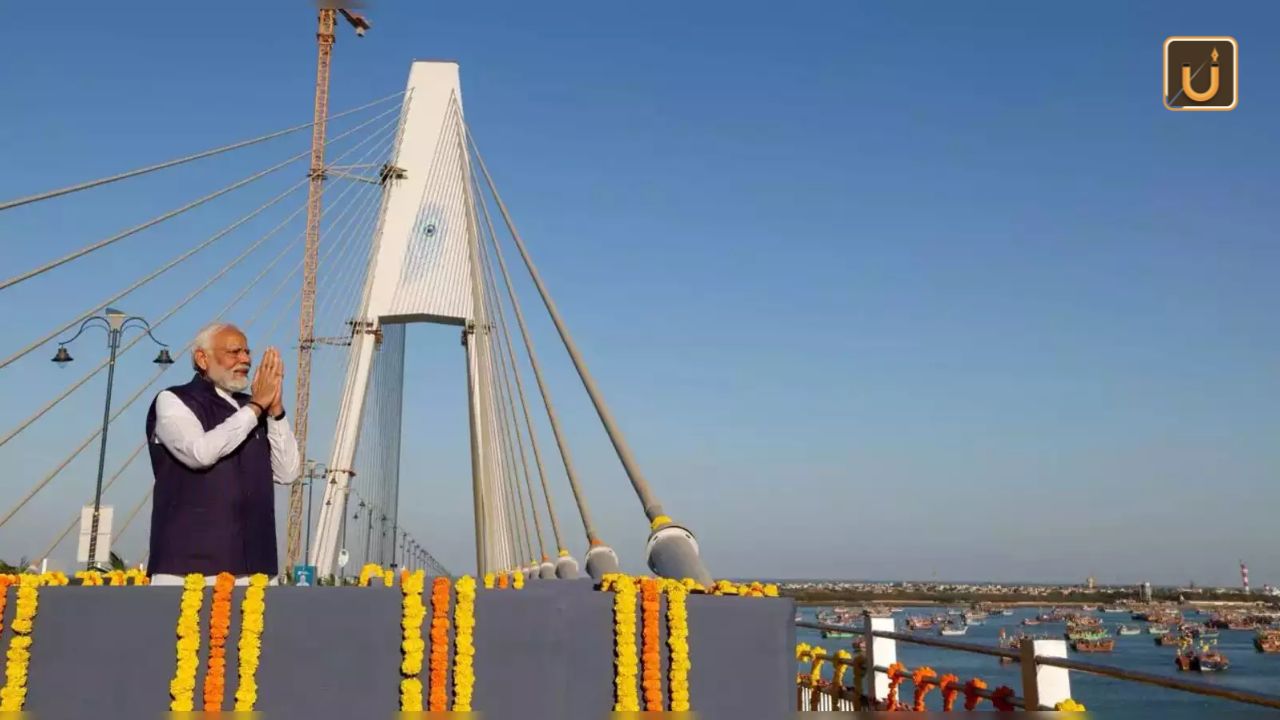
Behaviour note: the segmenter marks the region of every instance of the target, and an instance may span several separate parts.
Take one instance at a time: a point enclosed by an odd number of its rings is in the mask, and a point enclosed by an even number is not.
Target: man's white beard
[[[250,386],[250,380],[248,376],[240,377],[233,372],[237,369],[247,370],[248,366],[240,366],[231,369],[227,369],[212,365],[207,369],[207,374],[211,382],[217,387],[228,393],[236,393],[245,391]]]

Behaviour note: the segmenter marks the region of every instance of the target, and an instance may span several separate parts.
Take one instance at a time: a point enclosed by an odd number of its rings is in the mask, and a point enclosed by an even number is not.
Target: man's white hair
[[[214,350],[214,340],[218,334],[227,329],[237,329],[233,324],[222,322],[212,322],[203,327],[196,335],[193,344],[192,361],[193,367],[198,373],[203,372],[196,362],[194,352],[195,349],[203,349],[206,353],[211,355]]]

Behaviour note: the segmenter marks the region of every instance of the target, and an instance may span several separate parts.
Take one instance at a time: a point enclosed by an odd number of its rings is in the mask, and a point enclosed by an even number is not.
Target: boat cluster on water
[[[1062,635],[1075,653],[1106,653],[1115,650],[1116,637],[1148,634],[1157,645],[1175,648],[1174,663],[1183,671],[1214,672],[1227,669],[1230,661],[1215,647],[1221,630],[1254,630],[1254,647],[1262,653],[1280,653],[1280,613],[1255,607],[1207,612],[1194,607],[1168,603],[1071,608],[1056,607],[1023,619],[1020,624],[1027,628],[1011,634],[1001,628],[998,642],[1002,648],[1015,649],[1025,638],[1050,638],[1057,633],[1034,635],[1037,625],[1065,625]],[[993,603],[981,603],[969,607],[906,615],[904,619],[908,631],[949,636],[964,636],[970,627],[981,625],[993,615],[1013,615],[1009,607]],[[833,629],[822,631],[823,638],[853,638],[863,623],[863,613],[868,611],[879,617],[902,612],[902,608],[875,606],[871,607],[836,607],[820,611],[816,616],[819,622],[850,627],[849,631]],[[1104,617],[1127,613],[1128,621],[1108,625]],[[854,647],[865,647],[864,637],[858,636]]]

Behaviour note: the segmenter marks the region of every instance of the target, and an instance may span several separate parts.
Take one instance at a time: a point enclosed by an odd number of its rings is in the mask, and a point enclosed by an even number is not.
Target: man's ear
[[[193,359],[197,367],[203,372],[207,372],[209,364],[209,360],[207,352],[202,348],[198,348],[193,351]]]

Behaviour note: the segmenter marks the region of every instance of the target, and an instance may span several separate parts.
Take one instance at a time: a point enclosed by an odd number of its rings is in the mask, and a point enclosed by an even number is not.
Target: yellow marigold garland
[[[75,578],[81,581],[82,586],[101,586],[104,584],[102,572],[94,571],[80,571],[75,573]]]
[[[486,573],[483,577],[483,585],[485,589],[494,589],[495,585],[495,577],[494,573]]]
[[[650,712],[659,712],[663,710],[659,644],[659,590],[661,582],[650,579],[644,579],[641,586],[642,632],[642,686],[644,697],[644,710]]]
[[[455,582],[456,601],[454,610],[455,642],[453,677],[453,712],[471,712],[471,703],[474,684],[474,661],[475,649],[473,643],[475,622],[474,605],[476,594],[476,584],[474,578],[465,575]]]
[[[359,576],[358,583],[359,587],[368,587],[372,578],[376,576],[380,578],[383,576],[383,571],[380,565],[373,563],[367,563],[361,569]]]
[[[113,570],[107,574],[109,585],[115,587],[126,586],[128,578],[125,571],[121,570]]]
[[[614,606],[615,648],[615,712],[638,712],[640,708],[636,684],[638,665],[636,642],[636,589],[634,583],[624,576],[620,576],[613,584],[615,589]]]
[[[681,583],[666,583],[669,662],[668,691],[671,712],[687,712],[690,708],[690,700],[688,676],[691,666],[689,653],[687,611],[686,603],[687,591]]]
[[[394,570],[388,569],[383,571],[382,578],[384,587],[393,587],[395,575]]]
[[[10,641],[5,672],[6,678],[4,687],[0,689],[0,711],[13,712],[21,711],[25,704],[34,618],[38,609],[38,589],[40,581],[37,576],[23,575],[18,582],[15,618],[11,626],[14,636]]]
[[[430,635],[431,641],[429,675],[428,712],[443,712],[447,710],[446,675],[448,667],[448,634],[449,622],[448,618],[450,586],[449,578],[437,577],[433,582],[431,598],[432,608],[432,617]]]
[[[203,709],[207,712],[220,712],[225,695],[225,647],[230,627],[232,594],[235,583],[235,577],[229,573],[223,572],[216,577],[210,616],[209,637],[209,656],[203,686]]]
[[[518,590],[523,588],[525,584],[525,574],[522,570],[518,570],[512,574],[512,584],[513,588]]]
[[[170,684],[170,710],[177,712],[189,712],[194,710],[194,700],[195,678],[199,663],[198,652],[200,645],[199,615],[203,602],[203,598],[206,581],[204,576],[196,573],[185,576],[179,616],[176,626],[176,659],[175,672]]]
[[[421,712],[423,708],[423,689],[420,677],[423,666],[423,656],[425,648],[421,630],[425,616],[425,607],[422,601],[422,596],[426,577],[421,569],[411,574],[402,575],[402,616],[401,620],[402,634],[401,649],[402,653],[400,693],[400,710],[404,712]]]
[[[240,712],[252,711],[256,704],[257,696],[256,673],[260,661],[261,645],[261,637],[264,627],[265,601],[265,588],[269,581],[265,574],[256,574],[250,577],[248,588],[241,606],[242,611],[241,630],[238,647],[238,685],[235,697],[235,711]]]
[[[69,584],[69,578],[63,573],[59,571],[50,571],[40,575],[38,583],[41,586],[65,586]]]
[[[1086,712],[1086,707],[1072,699],[1069,698],[1056,704],[1054,709],[1061,712]]]

